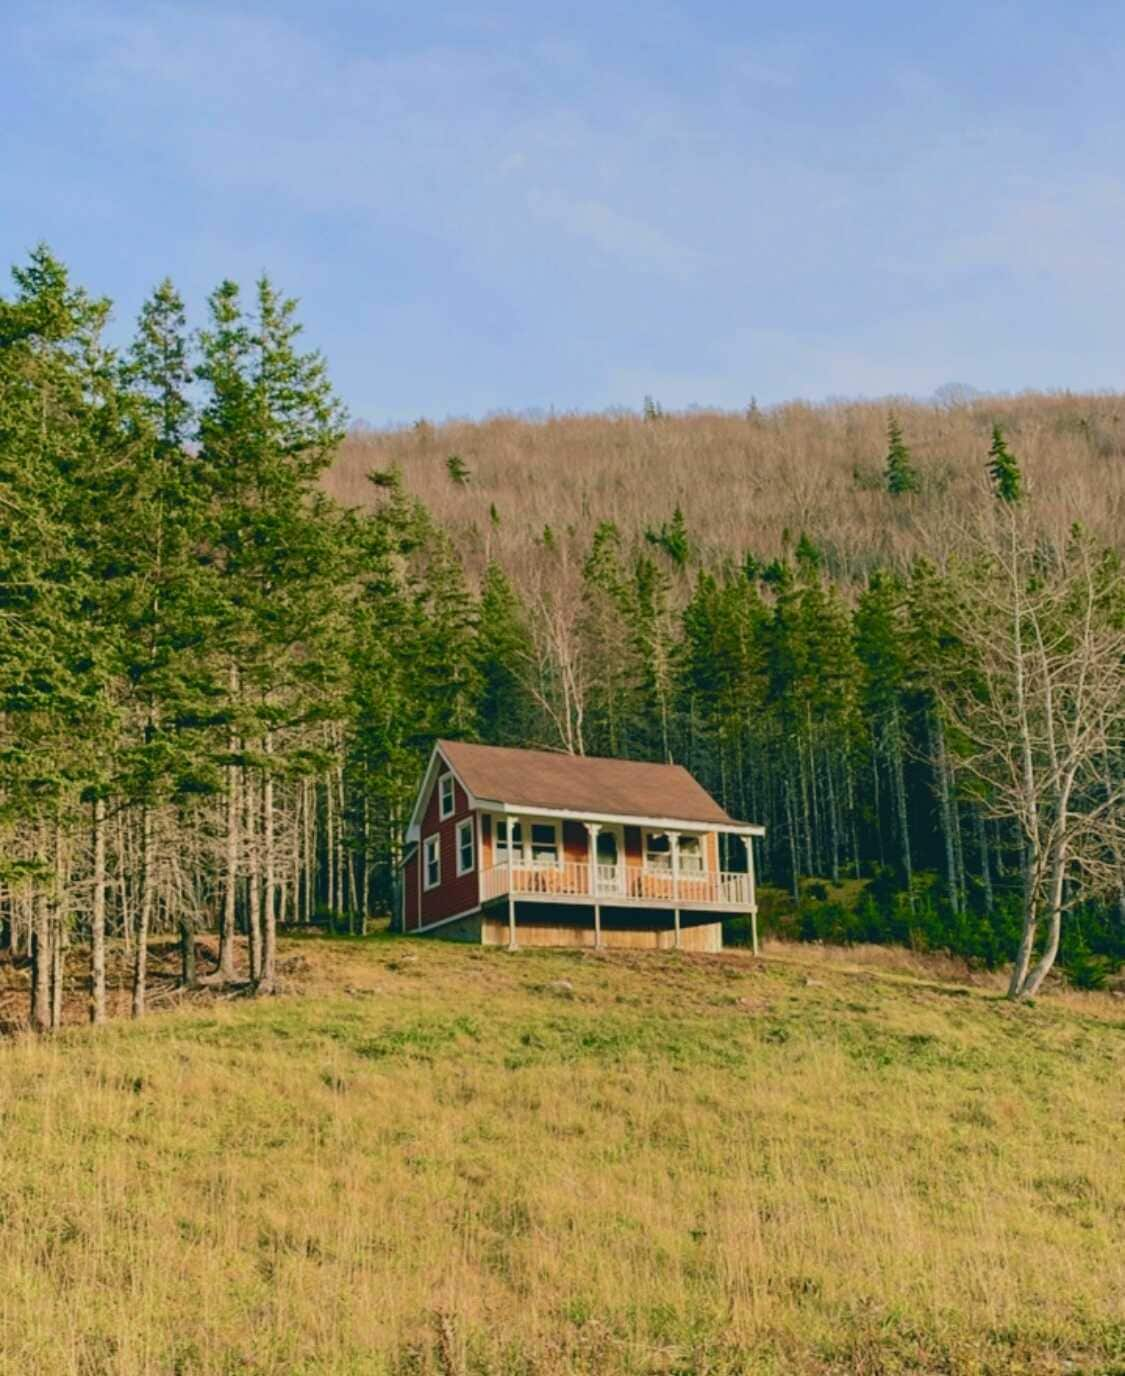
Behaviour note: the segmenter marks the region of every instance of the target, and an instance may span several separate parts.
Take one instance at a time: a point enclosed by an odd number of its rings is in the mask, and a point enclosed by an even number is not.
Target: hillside
[[[1125,1015],[1111,997],[1067,995],[1028,1007],[1001,1003],[990,983],[959,986],[907,970],[804,963],[790,950],[712,958],[493,952],[379,936],[365,941],[284,940],[281,961],[302,995],[258,1003],[236,1002],[5,1046],[0,1061],[6,1167],[0,1180],[1,1372],[138,1373],[496,1373],[824,1373],[1120,1371],[1125,1363],[1124,1129]]]
[[[909,504],[894,501],[883,488],[889,403],[794,404],[745,415],[703,412],[661,416],[648,421],[637,415],[564,415],[540,421],[503,417],[478,422],[419,423],[409,430],[351,432],[325,479],[328,490],[346,504],[368,505],[373,496],[367,473],[397,464],[410,491],[453,533],[471,565],[493,554],[518,577],[526,574],[546,525],[560,536],[573,527],[583,556],[596,522],[614,519],[628,536],[665,521],[678,504],[709,562],[740,558],[747,549],[766,559],[780,553],[782,531],[805,532],[826,552],[833,576],[860,579],[877,563],[903,562],[935,539],[955,539],[958,526],[986,501],[986,464],[992,426],[1000,423],[1017,453],[1041,516],[1060,534],[1078,520],[1107,542],[1120,541],[1125,487],[1125,408],[1119,395],[1029,394],[944,405],[897,402],[893,406],[922,477],[922,490]],[[464,485],[451,480],[445,463],[456,454],[470,473]]]

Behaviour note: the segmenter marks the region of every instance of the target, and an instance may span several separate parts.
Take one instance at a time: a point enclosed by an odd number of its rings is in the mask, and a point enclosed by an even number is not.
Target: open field
[[[301,996],[224,1003],[0,1046],[0,1097],[5,1155],[0,1195],[0,1372],[97,1374],[370,1373],[825,1373],[1125,1372],[1125,1005],[1107,995],[1069,995],[1019,1007],[999,1001],[990,985],[956,986],[902,964],[893,971],[774,949],[765,958],[493,951],[377,936],[366,940],[286,939],[281,951]]]

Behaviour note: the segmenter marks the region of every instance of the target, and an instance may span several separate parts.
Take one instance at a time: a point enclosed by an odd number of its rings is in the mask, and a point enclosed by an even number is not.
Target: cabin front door
[[[624,843],[623,830],[620,826],[602,825],[597,833],[596,842],[596,894],[603,896],[623,894],[626,886]]]

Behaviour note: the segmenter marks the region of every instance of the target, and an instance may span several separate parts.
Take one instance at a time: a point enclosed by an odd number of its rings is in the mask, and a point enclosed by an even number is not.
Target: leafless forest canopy
[[[1125,399],[1117,394],[1031,394],[926,404],[907,400],[787,405],[744,413],[562,415],[539,421],[503,416],[477,422],[454,420],[391,430],[352,429],[325,479],[328,491],[343,504],[368,505],[374,496],[367,474],[398,465],[409,489],[455,537],[464,558],[478,569],[492,556],[517,577],[535,565],[545,526],[584,553],[592,523],[611,519],[629,536],[667,519],[678,504],[707,564],[738,562],[747,550],[767,560],[780,554],[784,533],[806,533],[823,552],[833,578],[861,582],[875,567],[902,566],[943,539],[951,545],[989,497],[987,457],[992,426],[999,424],[1018,456],[1040,520],[1060,539],[1078,521],[1104,542],[1118,545],[1125,535]],[[920,489],[907,506],[886,491],[884,475],[888,410],[897,414],[920,476]],[[470,475],[465,483],[452,482],[446,465],[451,454],[461,457]]]

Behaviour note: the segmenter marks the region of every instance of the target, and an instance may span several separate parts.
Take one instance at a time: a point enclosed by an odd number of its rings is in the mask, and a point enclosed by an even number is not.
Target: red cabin
[[[658,948],[716,951],[722,948],[722,916],[748,914],[757,949],[753,837],[765,835],[762,827],[734,820],[681,766],[587,757],[442,740],[434,747],[409,825],[400,896],[400,919],[404,932],[456,937],[486,944]]]

